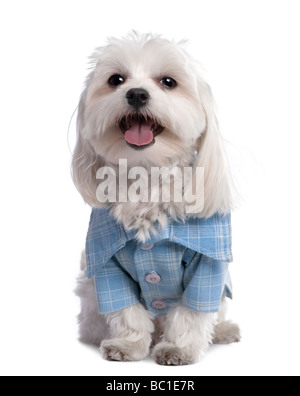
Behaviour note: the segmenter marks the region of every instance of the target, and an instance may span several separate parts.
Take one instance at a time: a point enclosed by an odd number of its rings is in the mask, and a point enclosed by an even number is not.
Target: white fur
[[[160,167],[187,166],[192,163],[194,151],[198,151],[195,166],[205,167],[205,181],[204,190],[205,194],[204,209],[198,214],[202,217],[208,217],[217,212],[225,213],[231,210],[231,196],[229,179],[220,136],[214,110],[214,103],[210,88],[201,76],[198,64],[187,53],[182,44],[177,44],[158,37],[148,35],[140,36],[134,34],[122,40],[112,39],[106,47],[98,48],[92,57],[93,70],[88,77],[85,89],[81,97],[78,114],[78,134],[73,160],[73,176],[76,186],[87,203],[94,207],[103,207],[96,197],[97,181],[95,172],[104,165],[117,166],[120,158],[127,159],[129,166]],[[156,138],[156,144],[145,150],[134,152],[126,143],[117,124],[122,117],[130,111],[125,95],[130,88],[145,88],[149,92],[151,100],[142,113],[158,120],[165,128],[164,132]],[[128,228],[144,228],[146,237],[154,222],[159,221],[167,214],[175,218],[185,218],[185,203],[180,205],[171,202],[167,207],[161,203],[133,205],[129,202],[113,206],[114,215]],[[129,77],[127,81],[116,90],[111,90],[107,85],[108,78],[116,72]],[[169,74],[178,81],[178,87],[174,90],[163,90],[157,83],[157,79]],[[131,212],[135,213],[134,220]]]
[[[129,166],[143,166],[150,171],[151,167],[174,167],[199,166],[205,168],[204,193],[204,209],[195,214],[201,217],[208,217],[217,212],[228,213],[232,207],[229,177],[214,108],[214,103],[210,88],[201,76],[198,64],[186,51],[183,43],[173,43],[158,36],[140,35],[134,32],[122,39],[110,39],[108,45],[97,49],[91,58],[92,68],[79,103],[77,127],[77,141],[72,164],[74,182],[85,201],[93,207],[104,207],[96,198],[97,181],[96,173],[99,168],[108,165],[116,169],[120,159],[127,159]],[[99,344],[104,357],[111,360],[140,360],[148,355],[154,328],[151,315],[140,303],[123,311],[107,315],[105,319],[98,314],[93,283],[82,274],[79,279],[77,290],[82,302],[82,311],[79,317],[81,340]],[[238,328],[230,329],[227,325],[222,338],[222,325],[216,315],[200,314],[179,306],[168,314],[164,326],[160,325],[155,332],[156,345],[153,352],[157,362],[161,364],[187,364],[196,362],[212,340],[223,342],[240,339]],[[137,238],[144,242],[157,221],[162,225],[166,225],[168,217],[181,220],[187,216],[184,198],[181,203],[118,203],[110,205],[112,215],[128,229],[138,229]],[[128,146],[118,125],[123,116],[131,112],[125,94],[132,88],[142,88],[148,90],[151,100],[141,111],[143,115],[159,121],[165,130],[155,139],[155,144],[145,150],[137,151]],[[127,78],[125,83],[116,89],[111,89],[106,82],[115,72]],[[158,84],[159,78],[170,76],[178,82],[178,87],[173,90],[164,89]],[[218,329],[214,336],[214,325]],[[231,329],[235,335],[230,337]],[[194,152],[198,155],[194,161]]]
[[[194,312],[180,305],[168,312],[165,329],[162,341],[156,345],[153,352],[156,362],[162,365],[182,365],[191,364],[197,362],[200,356],[205,352],[212,340],[212,336],[215,322],[217,321],[217,315]]]
[[[146,311],[142,304],[138,303],[119,312],[108,314],[106,315],[106,319],[110,327],[111,332],[111,336],[109,339],[102,341],[100,349],[104,358],[109,360],[132,361],[136,361],[144,359],[148,356],[151,343],[152,340],[151,335],[154,331],[153,316],[150,312]]]

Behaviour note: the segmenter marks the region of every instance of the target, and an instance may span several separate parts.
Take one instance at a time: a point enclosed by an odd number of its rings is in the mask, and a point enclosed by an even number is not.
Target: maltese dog
[[[175,43],[154,35],[141,35],[134,32],[122,39],[110,39],[107,46],[98,48],[92,56],[92,67],[79,103],[77,126],[77,140],[72,164],[74,181],[83,199],[93,208],[76,293],[81,299],[81,311],[79,319],[81,341],[99,345],[104,359],[118,361],[135,361],[144,359],[151,353],[157,363],[163,365],[183,365],[196,363],[211,343],[230,343],[240,341],[240,331],[237,325],[225,319],[227,297],[231,298],[231,284],[227,266],[232,261],[230,212],[232,206],[228,171],[214,109],[214,103],[210,88],[201,76],[199,64],[185,51],[185,42]]]

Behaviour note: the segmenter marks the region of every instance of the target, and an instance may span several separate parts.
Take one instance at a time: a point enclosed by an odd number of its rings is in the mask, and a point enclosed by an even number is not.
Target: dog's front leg
[[[110,327],[111,338],[103,341],[101,344],[100,350],[104,358],[108,360],[119,361],[138,361],[144,359],[148,356],[152,338],[151,335],[154,332],[153,315],[144,308],[142,304],[139,303],[116,313],[107,314],[106,319]]]
[[[153,354],[157,363],[163,365],[184,365],[196,363],[212,341],[215,321],[216,322],[217,314],[210,314],[194,312],[182,306],[177,306],[168,313],[165,328],[163,339],[154,349]]]

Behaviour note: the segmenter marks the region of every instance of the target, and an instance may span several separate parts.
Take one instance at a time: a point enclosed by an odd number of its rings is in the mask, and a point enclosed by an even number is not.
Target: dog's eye
[[[118,74],[115,74],[113,75],[109,78],[108,83],[111,87],[116,87],[124,83],[125,82],[125,78],[122,76]]]
[[[165,77],[160,80],[160,83],[163,87],[171,89],[176,88],[178,84],[177,83],[173,78],[169,77]]]

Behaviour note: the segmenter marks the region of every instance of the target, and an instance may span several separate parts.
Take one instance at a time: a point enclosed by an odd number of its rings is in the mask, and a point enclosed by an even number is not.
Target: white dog
[[[93,209],[85,252],[82,258],[82,270],[76,292],[81,298],[82,311],[79,316],[81,339],[86,342],[98,344],[104,357],[109,360],[140,360],[147,357],[151,347],[156,362],[165,365],[195,364],[212,342],[227,343],[240,341],[239,326],[225,320],[225,299],[231,296],[228,264],[231,260],[231,235],[230,220],[231,198],[227,167],[218,130],[211,90],[200,75],[198,64],[187,54],[183,43],[176,44],[158,36],[142,35],[133,32],[123,39],[110,39],[108,45],[97,49],[92,57],[93,67],[80,101],[78,113],[78,135],[73,161],[73,175],[76,186],[84,199]],[[162,187],[170,186],[169,199],[163,200]],[[154,182],[154,174],[160,176],[158,183]],[[126,168],[120,168],[120,164],[126,164]]]

